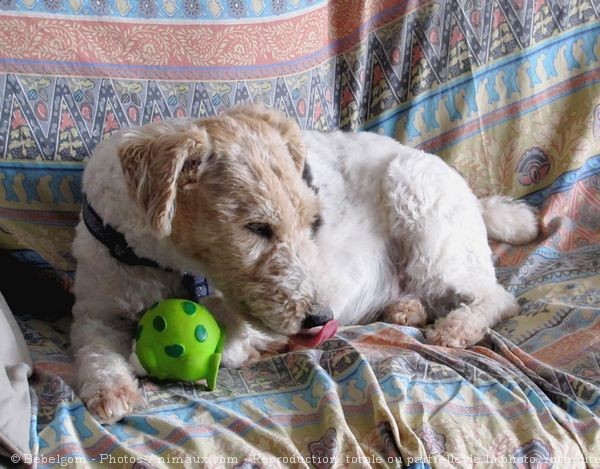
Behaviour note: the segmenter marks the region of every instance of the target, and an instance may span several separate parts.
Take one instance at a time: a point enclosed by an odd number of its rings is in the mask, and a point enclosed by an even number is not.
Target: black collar
[[[85,194],[83,194],[83,198],[82,217],[87,228],[94,237],[109,249],[111,256],[120,261],[131,266],[142,266],[162,268],[159,264],[152,260],[147,258],[137,256],[133,250],[128,244],[123,234],[119,232],[109,224],[104,223],[102,219],[89,203]]]
[[[111,256],[121,262],[130,266],[141,266],[158,268],[167,271],[171,271],[171,269],[160,266],[157,262],[147,258],[138,256],[128,244],[123,234],[118,231],[109,224],[105,223],[95,210],[92,207],[84,193],[82,196],[82,217],[85,224],[90,233],[100,242],[109,249]],[[183,284],[186,289],[192,298],[196,299],[210,294],[210,290],[206,279],[202,277],[185,274],[183,277]]]

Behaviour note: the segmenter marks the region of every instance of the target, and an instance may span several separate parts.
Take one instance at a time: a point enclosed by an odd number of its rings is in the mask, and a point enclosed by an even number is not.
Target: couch
[[[0,441],[6,453],[34,467],[225,467],[248,468],[299,467],[600,467],[600,11],[597,2],[548,0],[330,0],[1,0],[0,5],[0,244],[3,274],[0,288],[11,304],[0,304],[3,313],[2,342],[22,354],[1,350],[5,374],[0,395]],[[493,243],[498,278],[519,300],[520,314],[490,330],[485,342],[466,351],[429,346],[422,330],[379,323],[342,328],[336,336],[315,349],[267,357],[252,367],[236,370],[222,369],[214,392],[197,383],[161,383],[146,378],[141,384],[150,407],[111,425],[100,425],[76,396],[69,342],[69,298],[75,264],[69,250],[81,203],[81,172],[97,144],[116,130],[161,119],[210,116],[234,105],[250,101],[281,109],[305,128],[375,131],[439,155],[461,172],[478,195],[504,194],[523,199],[537,208],[542,232],[533,244],[517,247]],[[16,282],[15,271],[26,272],[23,282]]]

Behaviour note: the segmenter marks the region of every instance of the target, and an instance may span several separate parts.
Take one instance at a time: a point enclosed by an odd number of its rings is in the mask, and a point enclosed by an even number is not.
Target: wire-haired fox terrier
[[[260,351],[277,350],[290,339],[300,341],[336,320],[340,325],[359,324],[379,319],[396,324],[424,326],[428,319],[436,324],[427,331],[429,343],[452,347],[468,347],[482,339],[487,328],[519,311],[515,299],[496,280],[488,237],[515,244],[528,243],[537,236],[536,215],[528,206],[504,197],[476,198],[461,175],[439,158],[372,133],[301,131],[294,121],[277,112],[256,106],[240,107],[213,118],[158,122],[120,132],[98,146],[85,171],[83,185],[86,204],[73,247],[77,262],[72,343],[75,352],[79,393],[89,409],[105,422],[116,421],[144,402],[128,358],[135,325],[141,312],[159,299],[184,296],[180,282],[184,274],[204,275],[219,293],[203,300],[228,330],[222,365],[235,368],[258,359]]]

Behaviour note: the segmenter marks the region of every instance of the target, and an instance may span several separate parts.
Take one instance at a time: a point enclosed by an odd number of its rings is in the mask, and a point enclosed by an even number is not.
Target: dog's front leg
[[[145,407],[146,402],[126,358],[131,351],[131,342],[133,335],[133,323],[117,318],[108,319],[86,316],[75,319],[72,328],[72,343],[75,354],[76,377],[80,397],[90,411],[104,423],[114,423],[138,408]]]

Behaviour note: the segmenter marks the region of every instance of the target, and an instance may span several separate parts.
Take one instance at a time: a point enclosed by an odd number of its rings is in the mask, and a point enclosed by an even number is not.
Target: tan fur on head
[[[217,117],[194,121],[165,121],[129,131],[124,135],[119,154],[129,191],[146,214],[158,237],[168,236],[181,253],[201,266],[203,272],[223,294],[230,308],[281,334],[297,333],[303,321],[318,301],[317,289],[311,272],[316,261],[316,246],[312,237],[312,226],[319,213],[318,198],[302,178],[306,152],[297,124],[279,113],[255,106],[234,109]],[[251,228],[255,225],[267,226],[273,236],[262,236]]]
[[[246,112],[246,108],[233,110],[216,118],[205,119],[198,122],[207,133],[212,151],[210,157],[198,168],[186,168],[181,172],[171,240],[185,255],[198,261],[217,288],[223,292],[230,308],[282,334],[295,333],[318,300],[317,289],[311,271],[316,261],[316,246],[311,237],[311,227],[319,211],[317,197],[301,177],[305,155],[305,150],[295,123],[274,112],[262,112],[254,106]],[[273,233],[272,237],[262,237],[250,228],[252,224],[268,225]]]
[[[129,131],[124,135],[119,151],[119,156],[130,193],[147,215],[151,226],[158,237],[168,236],[171,232],[171,222],[174,214],[177,189],[177,181],[184,163],[190,158],[201,159],[210,153],[209,141],[206,131],[191,123],[184,129],[175,129],[167,123],[156,123],[146,127]]]
[[[256,104],[233,109],[229,114],[239,119],[245,119],[248,123],[250,119],[261,119],[277,130],[285,140],[290,154],[298,171],[302,172],[306,157],[306,149],[302,137],[300,128],[297,123],[280,112],[266,107],[262,105]]]

